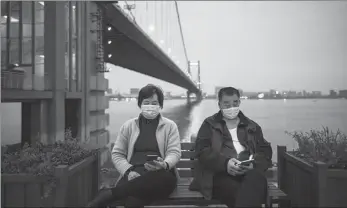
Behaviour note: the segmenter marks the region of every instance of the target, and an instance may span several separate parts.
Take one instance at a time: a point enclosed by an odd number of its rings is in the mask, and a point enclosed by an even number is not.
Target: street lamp
[[[148,29],[149,29],[149,32],[153,32],[155,30],[155,26],[152,24],[151,24]]]

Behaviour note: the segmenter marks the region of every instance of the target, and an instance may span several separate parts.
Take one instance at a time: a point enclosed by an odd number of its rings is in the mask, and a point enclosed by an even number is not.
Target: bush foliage
[[[1,164],[1,174],[26,174],[38,176],[47,176],[48,180],[45,188],[45,192],[44,196],[47,197],[51,193],[57,182],[54,176],[55,167],[62,165],[67,165],[69,166],[81,161],[90,156],[97,153],[97,149],[92,150],[86,148],[75,138],[71,137],[71,131],[67,130],[65,133],[65,141],[61,142],[56,142],[53,144],[43,144],[39,142],[31,146],[26,144],[20,149],[12,151],[6,151],[2,153]]]
[[[311,163],[314,162],[320,161],[328,164],[330,168],[347,168],[347,135],[343,133],[339,130],[333,131],[327,127],[324,127],[320,130],[312,130],[308,132],[297,131],[291,132],[285,132],[289,135],[293,137],[298,144],[298,149],[292,152],[294,155],[303,159]]]

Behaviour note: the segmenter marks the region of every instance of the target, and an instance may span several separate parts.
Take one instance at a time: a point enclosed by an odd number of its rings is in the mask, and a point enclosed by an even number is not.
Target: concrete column
[[[196,94],[196,97],[197,101],[201,101],[202,99],[202,93],[200,92]]]
[[[60,141],[64,141],[65,121],[65,49],[66,45],[65,40],[65,33],[66,27],[64,19],[65,15],[65,2],[53,1],[45,1],[45,27],[44,25],[45,42],[44,48],[45,54],[45,70],[48,74],[53,94],[53,98],[49,104],[49,142]]]
[[[190,103],[191,102],[190,95],[191,94],[188,90],[187,93],[187,102]]]
[[[82,138],[82,140],[89,139],[90,137],[90,83],[90,79],[92,67],[91,60],[95,57],[91,57],[91,35],[90,28],[91,30],[90,11],[90,4],[92,4],[92,2],[85,1],[84,3],[83,1],[83,8],[82,12],[83,26],[82,30],[83,32],[81,38],[82,38],[82,42],[84,54],[82,56],[83,69],[82,72],[82,89],[83,93],[82,106],[81,111],[82,109],[84,132],[84,138]]]
[[[46,145],[49,141],[49,122],[50,118],[48,117],[49,113],[49,101],[44,100],[40,102],[40,121],[41,119],[40,127],[41,131],[40,136],[41,142],[45,143]]]
[[[31,104],[31,143],[35,145],[35,142],[40,141],[44,143],[47,143],[47,135],[48,131],[47,120],[48,122],[47,115],[48,111],[47,110],[47,103],[44,102],[46,101],[39,101],[41,102],[36,102]]]
[[[26,142],[32,145],[36,145],[34,144],[39,141],[45,143],[47,143],[48,131],[48,124],[47,126],[48,118],[47,101],[40,101],[36,102],[32,102],[34,103],[28,102],[29,103],[23,102],[22,105],[22,140],[24,144]]]
[[[22,135],[21,133],[22,140],[21,138],[22,144],[23,146],[25,142],[26,143],[30,144],[31,142],[31,131],[32,133],[31,126],[31,104],[26,102],[23,102],[21,105],[21,131]]]
[[[86,2],[78,1],[76,3],[79,29],[77,30],[78,32],[78,40],[77,38],[78,44],[77,52],[78,58],[78,64],[79,76],[78,80],[80,80],[80,83],[78,85],[78,91],[82,92],[82,96],[80,104],[79,113],[79,128],[78,137],[82,140],[80,141],[85,141],[86,137],[86,123],[85,110],[86,106],[85,105],[86,99],[84,91],[84,83],[85,85],[84,77],[86,64],[85,63],[86,58],[85,57],[85,24],[87,17],[86,15],[85,17],[85,8]]]

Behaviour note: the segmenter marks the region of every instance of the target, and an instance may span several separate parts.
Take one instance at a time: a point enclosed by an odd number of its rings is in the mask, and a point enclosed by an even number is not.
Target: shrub
[[[319,130],[311,130],[308,132],[295,131],[291,133],[286,131],[286,133],[293,137],[298,144],[298,149],[292,152],[294,155],[303,159],[311,163],[319,161],[329,164],[329,168],[347,168],[347,136],[339,130],[335,132],[331,130],[327,127],[323,127],[323,129]]]
[[[71,136],[71,131],[69,128],[65,133],[65,141],[61,142],[56,142],[53,144],[43,144],[39,142],[32,146],[26,144],[20,149],[12,151],[6,151],[2,153],[1,164],[1,174],[29,174],[37,176],[47,176],[48,180],[44,188],[44,197],[48,196],[56,185],[56,179],[54,176],[55,167],[62,165],[67,165],[69,166],[81,161],[90,156],[97,153],[97,149],[88,149],[82,146],[80,142]]]

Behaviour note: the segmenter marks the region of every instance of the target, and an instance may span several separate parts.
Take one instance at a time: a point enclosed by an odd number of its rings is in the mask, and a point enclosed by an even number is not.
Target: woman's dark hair
[[[148,84],[139,91],[138,100],[138,105],[140,108],[143,100],[151,97],[155,94],[157,94],[159,104],[162,109],[163,107],[163,102],[164,98],[163,91],[158,87],[152,84]]]
[[[226,87],[221,89],[220,89],[218,93],[218,98],[220,102],[221,100],[223,95],[227,95],[231,96],[236,94],[240,99],[240,95],[239,90],[235,89],[237,88],[230,87]]]

